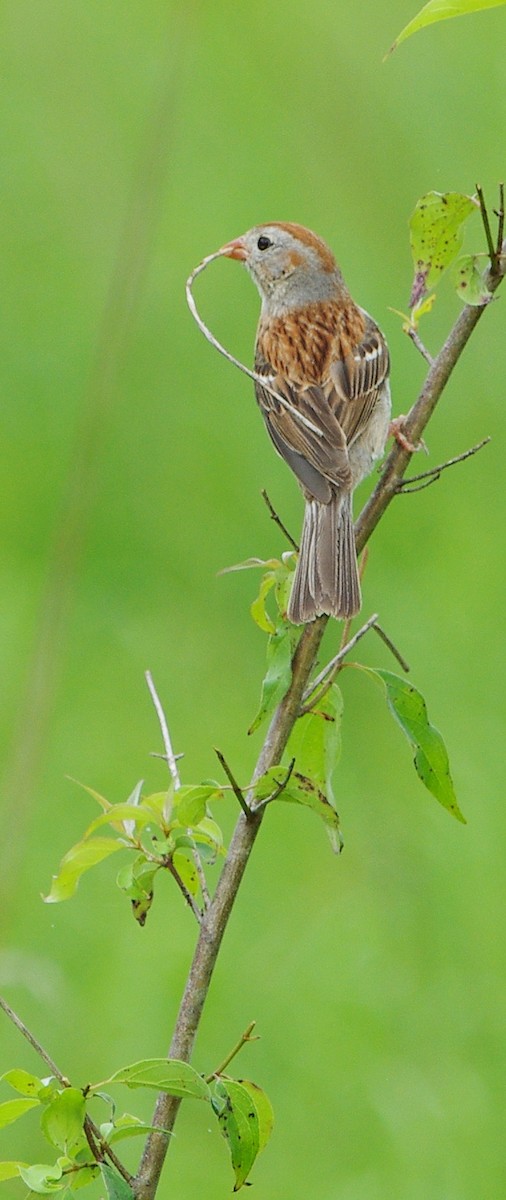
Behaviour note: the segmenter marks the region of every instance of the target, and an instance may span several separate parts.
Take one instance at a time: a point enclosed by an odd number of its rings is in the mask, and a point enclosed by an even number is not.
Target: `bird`
[[[361,592],[352,515],[352,493],[383,453],[390,426],[389,350],[384,336],[373,318],[353,300],[331,249],[317,234],[295,222],[274,222],[259,225],[221,247],[220,254],[243,263],[257,287],[261,302],[255,349],[256,398],[275,449],[295,474],[306,502],[299,554],[287,609],[288,620],[296,625],[306,624],[325,614],[345,621],[361,611]]]

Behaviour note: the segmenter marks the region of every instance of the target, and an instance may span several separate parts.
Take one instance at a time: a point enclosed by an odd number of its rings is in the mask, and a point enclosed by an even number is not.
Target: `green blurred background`
[[[296,485],[269,445],[248,382],[209,348],[186,310],[183,281],[201,257],[260,220],[297,220],[314,228],[333,245],[355,297],[380,321],[392,346],[394,411],[408,410],[424,368],[389,307],[405,309],[411,281],[406,220],[426,189],[471,191],[479,178],[492,205],[505,169],[504,9],[432,27],[383,64],[383,53],[417,7],[415,0],[266,3],[165,4],[154,0],[3,0],[1,19],[2,268],[1,553],[2,942],[0,972],[2,991],[74,1082],[102,1078],[123,1063],[166,1052],[195,936],[191,915],[165,879],[143,931],[114,885],[116,862],[85,878],[71,903],[47,908],[40,899],[62,855],[96,813],[91,801],[66,778],[68,774],[121,801],[141,776],[152,791],[165,785],[164,766],[148,756],[161,742],[142,673],[150,667],[165,705],[187,783],[219,773],[212,747],[219,745],[246,782],[262,737],[247,740],[264,666],[265,639],[247,611],[257,581],[251,574],[217,577],[220,568],[251,555],[271,556],[286,549],[259,496],[263,486],[296,534],[303,506]],[[487,311],[427,433],[431,459],[415,461],[419,471],[492,434],[492,445],[423,494],[395,501],[374,538],[365,585],[364,614],[376,610],[403,652],[445,738],[467,827],[461,827],[425,793],[412,768],[410,752],[372,685],[356,672],[345,672],[343,757],[335,783],[347,846],[334,860],[322,829],[308,814],[280,806],[263,826],[223,948],[193,1060],[200,1071],[213,1069],[253,1017],[262,1040],[243,1052],[239,1071],[262,1082],[274,1102],[278,1124],[271,1145],[254,1168],[255,1196],[336,1200],[463,1200],[504,1195],[504,667],[504,296]],[[185,1105],[159,1196],[213,1200],[232,1191],[226,1147],[200,1105]],[[195,287],[200,307],[219,338],[249,362],[258,307],[255,290],[238,265],[219,261]],[[0,1157],[47,1161],[50,1152],[31,1117],[0,1134]],[[446,279],[424,336],[435,351],[460,308]],[[4,1019],[0,1025],[1,1071],[16,1064],[38,1071],[38,1061]],[[369,634],[363,660],[396,669],[381,643]],[[465,237],[468,249],[483,248],[479,219],[473,215]],[[236,815],[230,800],[217,815],[229,835]],[[138,1095],[124,1105],[149,1115],[152,1100]],[[334,625],[326,636],[330,655],[340,634]],[[22,1187],[4,1183],[6,1197],[20,1196]],[[137,1147],[124,1155],[134,1169]]]

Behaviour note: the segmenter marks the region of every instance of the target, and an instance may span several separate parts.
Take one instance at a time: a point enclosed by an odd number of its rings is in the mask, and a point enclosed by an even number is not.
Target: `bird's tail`
[[[342,619],[355,615],[361,608],[361,594],[351,508],[351,497],[349,493],[334,493],[330,502],[326,504],[313,500],[306,500],[300,552],[288,606],[288,617],[294,624],[302,624],[314,620],[318,615],[326,614]]]

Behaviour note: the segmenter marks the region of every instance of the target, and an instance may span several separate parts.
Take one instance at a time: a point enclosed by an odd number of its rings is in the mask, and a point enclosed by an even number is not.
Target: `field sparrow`
[[[256,342],[255,371],[266,378],[267,389],[255,383],[256,396],[274,446],[295,473],[306,501],[300,551],[288,607],[288,617],[294,624],[307,623],[323,613],[346,619],[360,611],[361,597],[352,516],[352,490],[370,472],[373,463],[383,452],[390,421],[389,355],[385,339],[373,319],[353,301],[330,249],[316,234],[298,224],[274,222],[257,226],[222,248],[222,255],[244,262],[258,289],[262,302]]]

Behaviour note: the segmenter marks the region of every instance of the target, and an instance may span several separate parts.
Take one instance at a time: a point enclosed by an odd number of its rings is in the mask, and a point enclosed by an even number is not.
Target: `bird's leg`
[[[425,442],[422,438],[416,443],[411,442],[406,435],[404,431],[404,424],[406,419],[405,415],[401,414],[396,418],[391,421],[389,426],[388,435],[394,438],[402,449],[412,454],[421,450],[428,454],[428,449]]]

